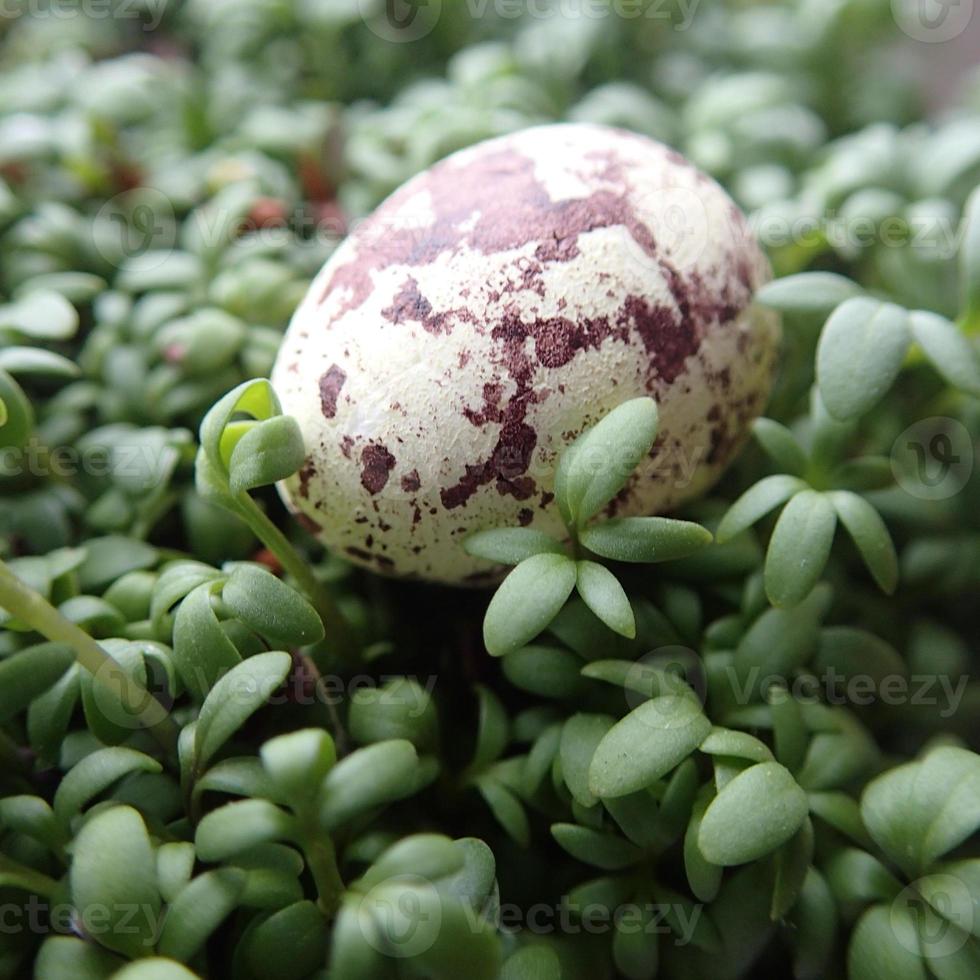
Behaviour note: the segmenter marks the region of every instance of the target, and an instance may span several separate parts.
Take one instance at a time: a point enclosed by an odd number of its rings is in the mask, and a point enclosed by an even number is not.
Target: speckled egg
[[[460,543],[473,530],[521,524],[561,535],[563,526],[552,493],[557,456],[580,432],[623,401],[648,393],[659,403],[661,428],[650,456],[606,509],[609,515],[659,514],[705,491],[728,464],[766,403],[778,348],[779,325],[773,314],[750,304],[754,292],[772,274],[741,213],[720,187],[676,152],[646,138],[598,125],[554,125],[530,129],[457,152],[409,181],[360,224],[320,271],[289,325],[272,377],[285,411],[298,418],[309,454],[301,471],[280,487],[288,506],[330,549],[375,571],[458,584],[491,582],[497,570],[466,555]]]

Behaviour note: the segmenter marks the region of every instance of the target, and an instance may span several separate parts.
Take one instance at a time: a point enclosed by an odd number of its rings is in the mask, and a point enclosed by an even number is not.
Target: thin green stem
[[[317,817],[317,795],[293,801],[291,805],[296,822],[296,841],[302,850],[311,873],[317,893],[317,906],[327,921],[332,920],[337,913],[346,887],[339,871],[334,843],[330,835],[320,827]]]
[[[332,841],[325,835],[321,833],[314,838],[304,840],[304,848],[317,891],[317,904],[324,916],[329,920],[335,916],[339,908],[344,889],[344,884],[338,869],[335,850]]]
[[[242,516],[262,542],[277,558],[287,573],[292,576],[311,601],[322,621],[328,641],[341,659],[349,662],[357,658],[358,646],[349,622],[337,605],[329,591],[315,576],[309,565],[282,532],[249,496],[242,494],[235,498]]]
[[[139,721],[153,735],[168,754],[175,754],[178,729],[168,712],[152,695],[125,673],[117,662],[90,636],[79,627],[65,618],[44,597],[21,582],[4,563],[0,560],[0,606],[50,640],[68,645],[76,654],[77,662],[120,701],[126,711]]]
[[[334,845],[331,837],[320,828],[316,819],[315,804],[308,800],[294,808],[297,824],[297,840],[306,858],[317,892],[317,906],[328,921],[336,915],[345,889],[344,883],[339,871]]]

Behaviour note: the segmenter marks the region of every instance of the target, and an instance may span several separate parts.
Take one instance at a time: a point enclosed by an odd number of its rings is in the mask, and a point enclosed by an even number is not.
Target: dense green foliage
[[[447,1],[420,8],[417,40],[393,40],[380,0],[9,1],[0,28],[0,973],[60,980],[217,978],[509,980],[785,977],[863,980],[973,980],[980,975],[980,755],[976,755],[980,479],[973,461],[980,420],[980,86],[966,84],[958,104],[927,123],[914,64],[890,0],[676,0],[620,5],[645,17],[587,15],[587,4]],[[778,275],[756,300],[783,312],[785,340],[779,383],[751,441],[712,496],[668,517],[603,520],[599,514],[630,474],[595,460],[639,461],[657,436],[657,407],[646,398],[622,405],[566,451],[555,477],[567,542],[517,528],[488,529],[465,543],[470,552],[514,567],[494,596],[378,579],[322,552],[285,513],[271,486],[302,464],[303,440],[266,381],[282,330],[311,277],[351,225],[401,182],[456,147],[556,118],[620,124],[675,145],[723,183],[750,216]]]

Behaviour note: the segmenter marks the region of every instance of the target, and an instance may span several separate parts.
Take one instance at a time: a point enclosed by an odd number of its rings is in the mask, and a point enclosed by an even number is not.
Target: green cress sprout
[[[305,454],[302,438],[296,420],[282,414],[277,397],[267,380],[249,381],[225,395],[207,414],[202,422],[196,468],[196,486],[202,498],[225,508],[241,518],[274,554],[311,600],[330,635],[330,643],[341,656],[352,656],[354,649],[350,627],[328,591],[282,532],[250,497],[247,491],[274,483],[295,472],[302,464]]]
[[[625,562],[661,562],[689,554],[711,542],[710,532],[691,522],[655,517],[632,517],[593,522],[593,518],[616,496],[640,461],[649,454],[657,434],[657,407],[652,398],[637,398],[621,405],[581,436],[562,454],[555,476],[555,496],[570,539],[570,547],[541,532],[523,528],[488,530],[469,536],[464,545],[469,555],[516,566],[500,587],[489,605],[484,624],[484,643],[494,657],[511,653],[530,642],[551,623],[575,590],[592,612],[614,632],[632,639],[637,629],[628,597],[613,573],[589,555]]]

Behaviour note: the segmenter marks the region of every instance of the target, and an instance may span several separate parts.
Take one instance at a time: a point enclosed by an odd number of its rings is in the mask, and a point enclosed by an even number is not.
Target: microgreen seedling
[[[541,532],[520,528],[481,531],[465,540],[466,551],[473,556],[516,566],[500,587],[489,606],[484,624],[484,641],[490,654],[501,657],[526,645],[547,628],[575,590],[592,612],[614,632],[632,639],[637,629],[628,597],[613,573],[588,555],[628,562],[660,562],[692,553],[712,541],[710,533],[695,523],[664,518],[638,517],[592,521],[620,491],[637,465],[650,453],[657,435],[657,406],[651,398],[640,398],[622,404],[580,437],[562,455],[554,478],[555,495],[569,538],[567,545]]]

